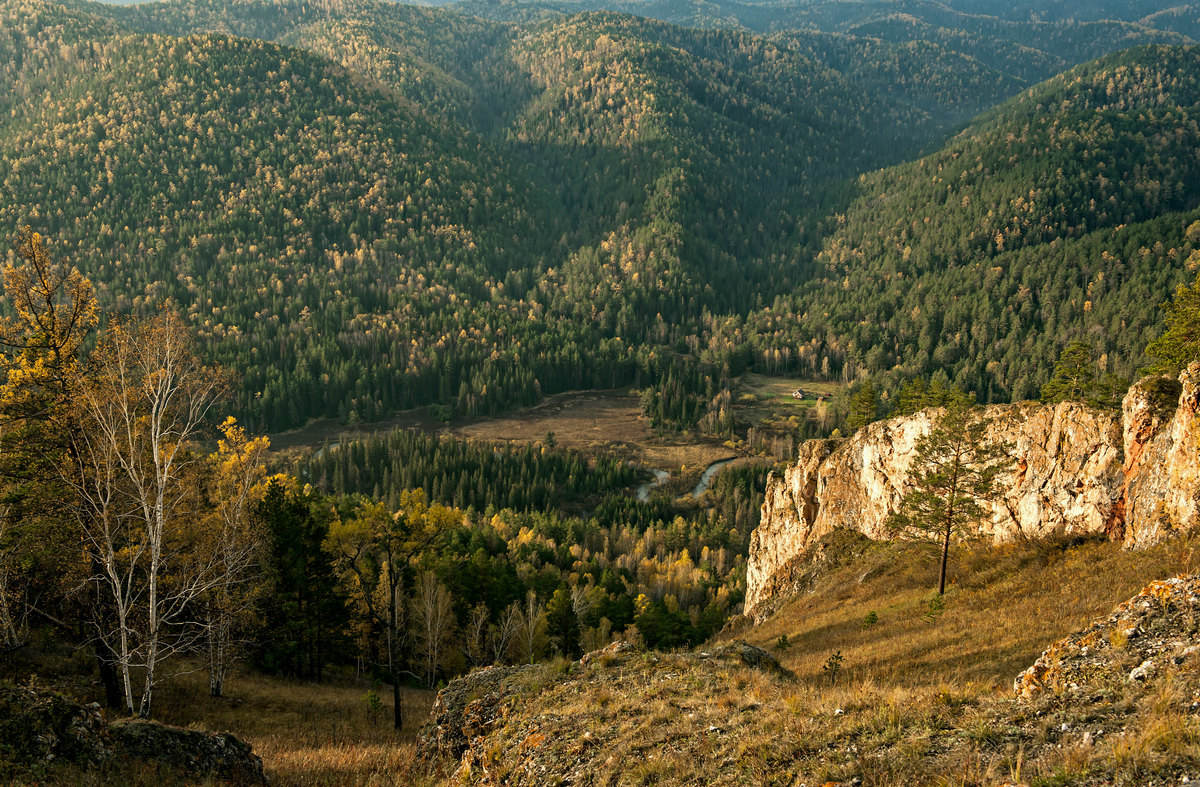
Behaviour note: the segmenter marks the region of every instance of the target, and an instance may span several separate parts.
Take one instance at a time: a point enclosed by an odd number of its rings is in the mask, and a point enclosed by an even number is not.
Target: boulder
[[[116,750],[129,757],[165,765],[177,772],[205,779],[213,779],[236,785],[259,785],[267,783],[261,759],[251,751],[250,745],[229,734],[185,729],[142,719],[129,719],[115,722],[110,727]]]
[[[733,642],[720,646],[707,655],[711,658],[721,659],[735,662],[789,679],[795,679],[795,674],[781,665],[775,657],[763,649],[740,640],[734,640]]]
[[[261,759],[252,753],[250,746],[231,735],[184,729],[145,720],[120,720],[109,724],[103,717],[98,704],[82,705],[52,691],[40,688],[0,686],[0,780],[21,780],[26,775],[45,772],[62,762],[85,768],[101,766],[108,761],[124,759],[162,765],[189,779],[240,785],[267,785]]]
[[[438,693],[432,710],[433,722],[421,732],[421,747],[426,756],[460,759],[474,738],[487,734],[503,712],[503,701],[510,695],[522,690],[522,678],[544,668],[539,665],[488,666],[452,681]]]
[[[86,706],[76,703],[57,693],[40,688],[0,686],[0,781],[11,777],[11,769],[35,767],[40,765],[63,762],[85,765],[97,764],[113,755],[114,742],[97,704]]]

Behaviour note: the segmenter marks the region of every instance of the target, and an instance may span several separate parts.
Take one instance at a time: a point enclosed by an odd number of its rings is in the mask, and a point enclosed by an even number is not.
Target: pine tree
[[[870,423],[874,422],[877,418],[877,398],[875,388],[871,381],[867,380],[852,393],[850,399],[850,411],[848,417],[848,425],[851,430],[856,430]]]
[[[953,538],[971,535],[970,528],[988,515],[988,511],[981,503],[990,499],[995,493],[995,479],[1008,465],[1007,445],[985,442],[986,419],[973,407],[971,397],[961,392],[954,392],[929,432],[918,442],[910,489],[905,495],[898,510],[889,518],[888,526],[896,535],[940,543],[941,553],[938,595],[944,594],[950,545]]]
[[[1200,359],[1200,277],[1190,285],[1181,285],[1177,290],[1173,301],[1164,305],[1166,330],[1147,347],[1147,354],[1157,359],[1148,369],[1149,373],[1176,374],[1190,363]]]

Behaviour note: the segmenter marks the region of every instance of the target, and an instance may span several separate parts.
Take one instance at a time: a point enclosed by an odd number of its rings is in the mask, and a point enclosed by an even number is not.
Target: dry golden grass
[[[945,609],[938,614],[928,609],[936,583],[937,562],[935,552],[912,545],[878,544],[858,560],[831,573],[814,590],[787,605],[765,623],[745,633],[746,640],[769,650],[784,633],[792,647],[777,654],[783,664],[807,681],[824,679],[823,665],[834,651],[843,653],[842,675],[849,680],[871,679],[899,685],[950,684],[1005,687],[1051,643],[1104,614],[1154,580],[1195,568],[1189,544],[1176,542],[1144,550],[1123,550],[1119,545],[1091,540],[1078,543],[959,547],[952,552]],[[863,626],[870,612],[875,613],[879,622]]]
[[[685,435],[665,438],[655,436],[641,412],[638,397],[628,391],[595,391],[563,394],[549,397],[539,405],[504,416],[478,421],[454,428],[452,434],[481,440],[533,442],[544,439],[548,432],[554,432],[556,443],[561,446],[586,451],[600,449],[615,450],[634,462],[678,474],[681,468],[698,475],[700,470],[714,462],[736,456],[736,452],[725,446]]]
[[[406,726],[399,733],[392,728],[390,688],[377,689],[384,704],[382,711],[372,712],[363,697],[370,688],[369,684],[293,682],[259,675],[237,675],[230,681],[223,699],[209,697],[205,675],[198,672],[174,678],[159,694],[155,717],[167,723],[229,732],[250,743],[264,762],[265,771],[274,785],[351,785],[434,784],[440,773],[416,757],[416,732],[428,720],[434,692],[405,689],[403,695]]]
[[[772,377],[750,373],[746,373],[738,381],[738,394],[752,394],[761,401],[780,399],[781,404],[793,405],[798,402],[792,398],[792,392],[798,388],[803,389],[806,394],[821,394],[830,397],[846,387],[838,382],[806,380],[798,378]],[[811,404],[811,397],[805,399]]]
[[[447,433],[461,438],[500,442],[535,442],[544,440],[549,432],[553,432],[557,446],[587,452],[605,451],[646,467],[665,470],[671,474],[670,488],[682,494],[690,491],[705,468],[715,462],[736,457],[739,453],[729,445],[690,433],[662,436],[654,434],[641,411],[638,396],[630,390],[565,392],[548,397],[538,405],[497,417],[472,420],[449,427],[429,417],[424,408],[408,411],[386,421],[349,427],[333,419],[318,419],[301,428],[271,436],[273,452],[285,463],[340,437],[357,439],[398,429],[408,429],[432,433]]]
[[[444,425],[429,416],[427,408],[418,408],[399,413],[392,418],[382,421],[350,426],[338,419],[328,418],[311,419],[305,426],[270,435],[272,452],[303,454],[329,443],[335,443],[342,437],[349,439],[360,439],[376,433],[385,433],[400,429],[413,429],[423,431],[437,431]]]
[[[636,396],[627,391],[596,391],[561,394],[549,397],[539,405],[499,417],[482,420],[455,427],[451,432],[461,436],[485,440],[531,442],[543,439],[553,430],[558,445],[581,450],[614,444],[640,444],[648,439],[648,430]]]

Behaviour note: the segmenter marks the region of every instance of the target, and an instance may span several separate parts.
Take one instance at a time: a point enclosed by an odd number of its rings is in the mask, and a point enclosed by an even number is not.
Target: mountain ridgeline
[[[278,430],[320,415],[371,421],[417,405],[440,405],[459,415],[484,415],[528,404],[556,391],[695,379],[702,398],[745,369],[850,379],[867,372],[891,380],[943,370],[990,401],[1029,396],[1048,376],[1057,347],[1074,338],[1088,338],[1117,374],[1138,368],[1158,302],[1181,280],[1198,198],[1194,168],[1197,51],[1188,45],[1143,47],[1103,58],[1022,94],[944,142],[965,120],[1070,64],[1139,41],[1187,42],[1185,25],[1155,27],[1141,21],[1024,23],[953,13],[955,19],[1018,28],[1007,40],[980,27],[979,40],[1011,42],[1023,54],[991,59],[964,37],[868,35],[861,23],[686,27],[610,12],[547,15],[539,21],[491,21],[461,12],[370,2],[168,2],[129,7],[0,0],[0,226],[32,225],[54,242],[55,254],[86,272],[117,311],[146,311],[168,302],[186,313],[214,359],[242,373],[236,409],[252,428]],[[1043,30],[1044,51],[1021,41],[1029,30]]]
[[[997,0],[952,0],[944,3],[925,0],[877,0],[870,2],[783,0],[744,3],[731,0],[515,0],[463,0],[451,6],[461,12],[499,20],[527,22],[593,10],[609,10],[649,17],[688,27],[734,29],[763,34],[805,31],[902,44],[919,42],[933,44],[970,57],[1004,73],[1029,82],[1041,81],[1073,65],[1124,47],[1151,43],[1184,44],[1200,36],[1200,6],[1164,0],[1140,2],[1052,2],[1004,3]]]

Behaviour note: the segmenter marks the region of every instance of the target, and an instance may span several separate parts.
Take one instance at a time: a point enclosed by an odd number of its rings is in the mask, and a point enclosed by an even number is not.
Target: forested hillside
[[[1004,3],[993,0],[962,0],[958,2],[930,2],[926,0],[879,0],[872,2],[781,0],[758,2],[680,0],[503,0],[498,2],[463,0],[451,6],[462,13],[495,19],[525,22],[588,10],[605,9],[654,18],[685,26],[738,29],[766,34],[793,31],[819,32],[900,43],[930,42],[971,58],[1027,83],[1043,80],[1073,65],[1124,47],[1150,43],[1186,43],[1200,35],[1200,6],[1161,0],[1142,2],[1080,3],[1046,2]]]
[[[859,369],[918,377],[944,371],[950,379],[988,401],[1033,398],[1051,370],[1060,349],[1073,339],[1087,341],[1111,372],[1129,378],[1147,361],[1142,353],[1158,321],[1160,302],[1185,278],[1184,261],[1200,239],[1200,160],[1200,49],[1151,47],[1131,50],[1067,72],[987,114],[933,156],[863,177],[816,259],[821,272],[796,292],[750,318],[749,335],[776,333],[783,347],[818,347],[806,364],[839,350]]]
[[[1015,92],[1031,76],[941,39],[896,42],[839,33],[793,32],[766,38],[735,30],[690,29],[614,13],[590,13],[519,25],[388,3],[165,3],[126,8],[5,0],[0,6],[5,113],[0,114],[0,225],[35,227],[96,282],[105,305],[135,313],[169,301],[186,313],[213,357],[242,374],[236,410],[251,428],[279,430],[321,415],[373,422],[402,409],[434,404],[441,416],[494,414],[569,389],[636,385],[655,424],[731,433],[728,403],[733,379],[745,369],[848,381],[879,374],[886,388],[941,370],[988,401],[1029,396],[1047,379],[1058,347],[1084,337],[1115,372],[1128,376],[1140,363],[1152,309],[1178,280],[1195,195],[1193,48],[1139,48],[1079,68],[985,115],[932,156],[901,165],[971,114]],[[1092,51],[1055,45],[1068,59]]]
[[[927,145],[963,106],[889,98],[821,64],[812,52],[734,32],[693,31],[611,14],[581,16],[523,30],[426,9],[367,3],[352,12],[303,3],[181,4],[70,12],[52,4],[9,0],[2,6],[12,102],[1,124],[0,174],[10,197],[0,208],[0,224],[37,226],[102,286],[101,294],[122,312],[173,299],[187,312],[216,357],[244,374],[239,410],[253,428],[281,429],[317,415],[373,420],[403,408],[436,403],[462,414],[487,413],[536,401],[545,392],[658,380],[665,372],[663,350],[698,350],[710,315],[743,312],[764,293],[791,291],[804,271],[781,262],[810,241],[803,231],[829,185]],[[989,73],[960,62],[966,82],[991,82]],[[278,38],[304,50],[206,31]],[[130,33],[90,12],[103,12],[150,34]],[[338,55],[337,65],[305,50]]]

